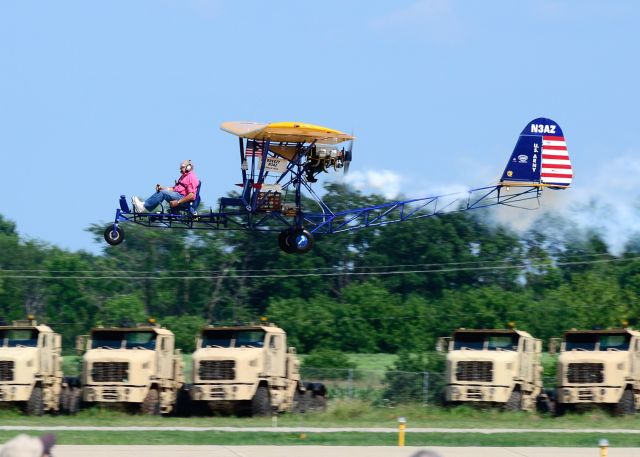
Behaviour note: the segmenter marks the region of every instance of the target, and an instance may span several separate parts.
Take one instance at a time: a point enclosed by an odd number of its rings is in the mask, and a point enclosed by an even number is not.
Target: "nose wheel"
[[[105,229],[104,234],[104,238],[107,243],[112,246],[120,244],[124,239],[124,230],[119,226],[110,225]]]
[[[297,253],[301,254],[309,252],[313,248],[314,240],[313,236],[309,231],[299,228],[297,229],[290,229],[281,231],[278,238],[279,245],[282,250],[287,253]]]

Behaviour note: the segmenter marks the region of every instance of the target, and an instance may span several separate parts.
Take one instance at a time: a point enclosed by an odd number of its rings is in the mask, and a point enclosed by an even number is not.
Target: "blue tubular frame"
[[[499,185],[468,190],[468,192],[400,201],[339,212],[335,214],[319,213],[309,213],[304,216],[310,233],[326,234],[357,230],[368,227],[385,225],[407,221],[499,205],[519,207],[516,203],[534,199],[539,202],[542,190],[538,187],[528,187],[520,188],[516,193],[505,195],[500,192],[507,186]]]
[[[513,192],[506,195],[503,191],[507,186],[498,185],[473,189],[466,192],[392,202],[333,213],[328,206],[313,193],[318,200],[323,212],[311,212],[297,211],[296,216],[285,216],[279,211],[264,212],[242,208],[235,211],[207,212],[194,215],[186,211],[177,214],[165,213],[134,213],[117,208],[114,224],[114,229],[121,222],[130,222],[147,227],[222,230],[280,231],[289,228],[304,228],[315,234],[327,234],[358,230],[366,227],[379,226],[453,213],[499,205],[523,208],[516,203],[532,200],[539,201],[543,189],[537,186],[513,188]],[[299,170],[295,173],[299,182],[303,172]],[[296,191],[296,202],[302,198]],[[307,182],[297,184],[309,188]]]
[[[292,190],[294,207],[292,212],[283,212],[281,208],[265,208],[270,191],[260,198],[260,187],[269,175],[265,168],[271,144],[269,140],[250,140],[262,145],[262,159],[258,170],[256,162],[256,144],[253,150],[250,171],[246,152],[249,140],[239,138],[240,158],[243,182],[242,194],[238,197],[221,197],[219,212],[208,211],[195,213],[187,210],[156,213],[137,213],[131,210],[123,195],[120,199],[120,207],[116,212],[113,228],[114,232],[122,221],[154,228],[180,228],[198,230],[233,230],[274,231],[305,229],[314,234],[327,234],[358,230],[366,227],[379,226],[499,205],[523,208],[518,203],[536,199],[538,206],[543,188],[537,183],[515,186],[508,192],[510,187],[507,183],[473,189],[459,193],[398,201],[348,210],[335,213],[313,190],[307,179],[307,155],[315,143],[280,143],[281,146],[295,147],[295,153],[289,160],[286,170],[276,177],[275,181],[285,193]],[[308,195],[321,207],[319,212],[305,211],[302,207],[302,190],[307,189]]]

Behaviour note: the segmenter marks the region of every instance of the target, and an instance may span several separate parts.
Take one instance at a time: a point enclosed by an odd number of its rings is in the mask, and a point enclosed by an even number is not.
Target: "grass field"
[[[334,401],[325,413],[285,414],[278,418],[278,427],[380,427],[396,429],[398,416],[407,418],[407,445],[476,446],[592,446],[601,438],[606,438],[615,446],[640,447],[640,435],[606,432],[613,429],[629,429],[640,430],[640,417],[615,418],[602,411],[579,414],[569,414],[559,418],[527,413],[510,413],[494,410],[481,410],[465,407],[450,409],[412,405],[389,408],[375,408],[363,402],[353,401]],[[397,441],[396,433],[371,433],[361,432],[339,433],[306,433],[301,438],[300,433],[212,432],[152,431],[148,432],[74,431],[56,431],[61,444],[275,444],[356,445],[395,445]],[[17,410],[0,410],[0,424],[20,426],[54,427],[59,426],[186,426],[199,427],[234,426],[273,427],[272,418],[200,417],[181,418],[173,417],[154,417],[133,415],[110,409],[95,407],[81,411],[77,416],[59,416],[25,417]],[[538,429],[599,429],[601,433],[549,433],[483,434],[472,431],[481,428]],[[424,427],[469,429],[469,433],[417,433],[410,430]],[[0,442],[19,432],[0,431]],[[33,436],[44,432],[30,432]]]
[[[368,402],[353,400],[332,400],[325,413],[285,414],[278,417],[278,427],[375,427],[396,428],[398,416],[407,418],[407,446],[582,446],[593,447],[599,438],[607,438],[612,446],[640,447],[640,435],[608,433],[607,430],[620,429],[640,430],[640,416],[620,418],[613,417],[607,412],[598,409],[580,414],[570,414],[557,418],[548,415],[504,412],[496,409],[479,409],[471,407],[445,408],[415,404],[390,407],[374,407]],[[134,432],[95,432],[61,431],[57,435],[61,444],[208,444],[354,445],[397,445],[396,433],[301,433],[189,432],[168,431]],[[16,409],[0,410],[0,424],[43,427],[92,425],[97,426],[183,426],[201,427],[232,426],[272,427],[272,418],[202,417],[154,417],[134,415],[106,408],[93,407],[83,410],[77,416],[59,416],[25,417]],[[358,370],[384,372],[397,358],[392,354],[348,354],[349,358],[356,363]],[[472,432],[479,428],[601,430],[601,433],[549,433],[484,434]],[[412,428],[460,428],[469,429],[469,433],[423,433],[411,432]],[[63,360],[65,373],[71,375],[78,374],[79,358],[70,355]],[[545,371],[555,369],[555,356],[544,355]],[[186,376],[190,380],[191,356],[185,355]],[[2,431],[0,435],[1,442],[17,433]]]
[[[483,410],[467,407],[446,408],[411,405],[392,407],[372,407],[367,402],[353,401],[333,401],[326,412],[318,412],[302,414],[284,414],[279,416],[278,421],[279,426],[298,427],[302,426],[325,427],[397,427],[397,417],[406,417],[408,428],[434,427],[441,428],[467,428],[471,430],[479,428],[574,429],[629,429],[640,430],[640,415],[628,417],[613,417],[607,412],[598,410],[580,414],[569,414],[558,418],[544,415],[521,412],[504,412],[494,409]],[[22,415],[17,409],[4,410],[0,411],[0,424],[9,425],[46,426],[82,425],[111,426],[247,426],[272,427],[272,418],[244,418],[219,416],[183,417],[159,417],[135,415],[107,408],[93,407],[81,411],[75,416],[53,416],[31,417]]]
[[[336,446],[340,445],[381,446],[396,446],[398,439],[396,433],[289,433],[255,432],[247,433],[174,431],[114,432],[58,431],[56,435],[59,444],[65,445],[74,444],[146,445],[325,445]],[[458,434],[434,433],[407,433],[405,445],[410,446],[480,446],[503,447],[524,447],[528,446],[545,447],[555,446],[568,447],[587,447],[594,448],[599,439],[606,438],[612,447],[639,447],[640,438],[634,435],[603,433],[567,433],[561,434],[527,433],[486,435],[478,433]],[[0,432],[0,443],[5,441],[16,435],[16,432]],[[29,434],[37,436],[38,432]]]

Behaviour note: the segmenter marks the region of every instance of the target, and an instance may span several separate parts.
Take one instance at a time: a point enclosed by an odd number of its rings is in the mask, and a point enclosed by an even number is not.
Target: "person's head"
[[[184,160],[180,165],[180,172],[183,174],[193,170],[193,162],[192,164],[191,160]]]
[[[51,455],[51,450],[54,445],[56,440],[55,435],[50,434],[44,435],[41,437],[32,437],[25,434],[20,434],[3,445],[0,449],[0,457],[45,457]]]

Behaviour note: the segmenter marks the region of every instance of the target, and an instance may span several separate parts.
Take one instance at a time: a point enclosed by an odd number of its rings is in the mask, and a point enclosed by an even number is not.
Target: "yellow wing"
[[[315,141],[324,144],[336,144],[353,139],[354,137],[343,132],[325,127],[311,124],[291,122],[282,122],[266,124],[260,123],[237,121],[221,123],[221,129],[225,131],[240,137],[245,138],[278,142],[308,143]]]

